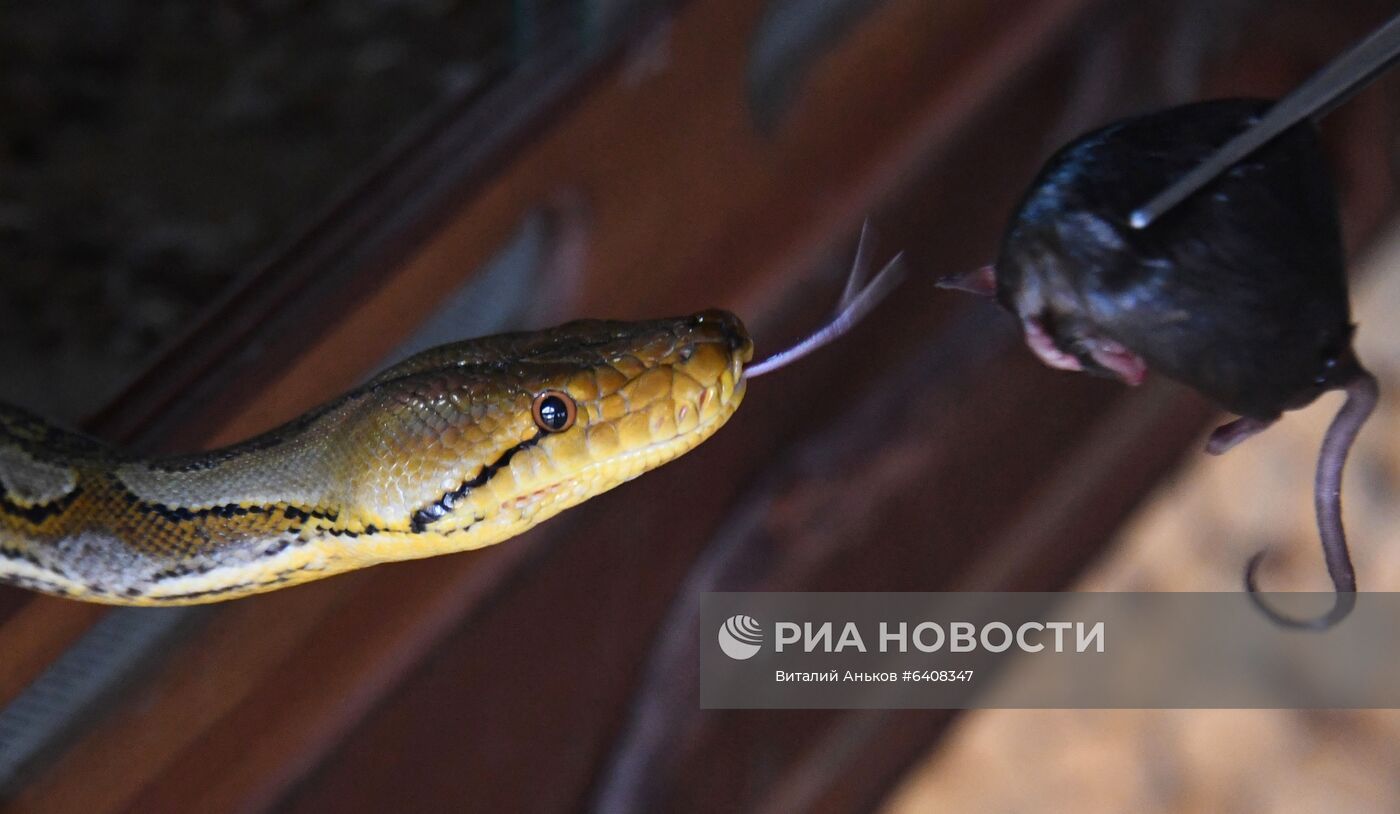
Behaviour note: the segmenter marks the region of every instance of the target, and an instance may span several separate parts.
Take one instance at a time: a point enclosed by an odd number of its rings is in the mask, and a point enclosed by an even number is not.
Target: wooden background
[[[875,807],[914,762],[936,747],[952,716],[941,712],[701,712],[696,703],[694,596],[705,590],[1044,590],[1067,586],[1214,416],[1197,398],[1159,380],[1135,391],[1043,369],[995,308],[933,289],[935,277],[989,261],[1008,211],[1044,156],[1071,135],[1117,115],[1202,96],[1281,93],[1387,14],[1386,3],[1153,3],[1053,0],[1004,6],[979,0],[846,2],[812,24],[790,25],[792,4],[737,0],[691,0],[637,18],[589,60],[533,66],[536,100],[524,116],[509,97],[483,100],[404,142],[348,196],[249,277],[90,426],[97,433],[147,449],[184,449],[242,439],[355,384],[463,291],[469,300],[499,251],[529,233],[541,250],[504,273],[520,292],[502,321],[527,327],[579,316],[634,318],[726,306],[744,317],[764,353],[815,325],[836,298],[861,220],[871,214],[885,253],[905,249],[914,279],[867,325],[805,364],[755,383],[741,411],[719,435],[686,457],[494,549],[359,573],[198,613],[126,683],[76,718],[10,790],[12,807],[28,811],[658,810],[857,811]],[[1361,245],[1393,207],[1392,150],[1399,116],[1387,81],[1327,120],[1352,245]],[[6,590],[0,594],[0,705],[17,697],[108,610]]]

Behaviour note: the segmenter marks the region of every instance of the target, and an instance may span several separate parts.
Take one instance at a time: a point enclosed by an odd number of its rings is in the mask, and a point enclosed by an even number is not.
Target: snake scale
[[[478,548],[510,538],[564,510],[667,462],[710,437],[732,415],[744,396],[752,344],[739,318],[720,310],[687,317],[639,322],[578,321],[548,330],[485,337],[427,350],[386,370],[356,390],[264,435],[224,449],[168,458],[138,458],[12,407],[0,406],[0,581],[47,593],[109,604],[170,605],[220,601],[276,589],[370,565]]]

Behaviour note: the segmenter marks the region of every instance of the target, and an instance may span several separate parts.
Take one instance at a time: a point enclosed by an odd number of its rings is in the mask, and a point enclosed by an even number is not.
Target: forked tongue
[[[867,281],[870,263],[871,232],[868,220],[862,229],[855,260],[837,309],[832,318],[809,335],[789,348],[773,354],[746,369],[745,376],[751,379],[782,368],[808,355],[840,337],[856,325],[904,279],[903,254],[898,254],[877,273]]]

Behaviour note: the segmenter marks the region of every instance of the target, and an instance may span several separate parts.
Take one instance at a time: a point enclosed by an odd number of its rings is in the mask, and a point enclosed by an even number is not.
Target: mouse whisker
[[[1266,552],[1258,552],[1250,559],[1245,572],[1245,585],[1256,606],[1275,623],[1288,628],[1322,631],[1331,628],[1351,613],[1356,603],[1356,579],[1343,526],[1340,494],[1343,469],[1350,450],[1361,428],[1377,404],[1379,393],[1377,381],[1371,374],[1361,370],[1346,386],[1347,400],[1332,422],[1325,436],[1319,459],[1315,485],[1315,506],[1321,542],[1327,569],[1336,593],[1333,607],[1321,616],[1303,619],[1283,615],[1268,606],[1259,596],[1255,573]]]

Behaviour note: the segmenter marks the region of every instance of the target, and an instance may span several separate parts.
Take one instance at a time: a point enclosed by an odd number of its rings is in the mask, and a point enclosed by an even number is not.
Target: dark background
[[[428,121],[447,99],[469,96],[499,80],[528,48],[528,16],[575,10],[499,2],[349,0],[345,2],[106,3],[13,1],[0,8],[0,291],[0,396],[73,420],[103,404],[199,311],[211,305],[234,276],[263,260],[355,183],[404,131]]]

